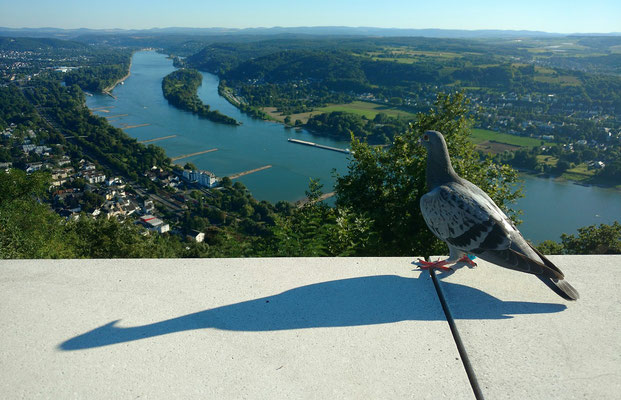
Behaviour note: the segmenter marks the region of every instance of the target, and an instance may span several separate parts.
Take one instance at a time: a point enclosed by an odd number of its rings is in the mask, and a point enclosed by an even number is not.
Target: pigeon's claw
[[[424,270],[428,270],[436,268],[446,271],[452,270],[453,269],[447,266],[446,267],[447,261],[448,260],[440,260],[433,262],[428,262],[424,260],[420,259],[418,259],[419,267]]]
[[[477,265],[477,263],[472,260],[468,255],[464,255],[457,261],[466,263],[472,267],[470,268],[476,267]]]

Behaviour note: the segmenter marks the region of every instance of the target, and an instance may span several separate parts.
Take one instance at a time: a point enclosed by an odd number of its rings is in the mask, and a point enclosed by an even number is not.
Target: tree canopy
[[[426,153],[418,141],[425,130],[437,130],[444,134],[455,170],[461,176],[473,182],[487,192],[502,209],[514,215],[508,204],[520,195],[520,191],[513,188],[513,184],[517,179],[517,173],[509,167],[494,164],[488,159],[481,160],[473,145],[468,139],[471,120],[466,113],[466,100],[462,93],[439,95],[432,110],[426,114],[420,114],[407,132],[395,136],[393,145],[386,150],[373,147],[354,138],[351,147],[353,153],[346,175],[338,177],[336,188],[337,198],[337,208],[345,209],[361,221],[367,221],[370,233],[368,241],[362,251],[363,255],[428,255],[444,253],[446,250],[443,243],[436,239],[428,229],[421,215],[419,204],[420,199],[427,191],[425,179]]]

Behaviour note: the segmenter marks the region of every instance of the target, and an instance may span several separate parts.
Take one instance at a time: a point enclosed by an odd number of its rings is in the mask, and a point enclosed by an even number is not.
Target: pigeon
[[[559,295],[568,300],[578,300],[579,293],[565,280],[563,272],[524,239],[513,223],[484,191],[469,181],[458,176],[452,166],[446,143],[442,134],[436,131],[426,131],[419,142],[427,149],[427,161],[426,178],[429,192],[421,197],[420,206],[423,217],[432,233],[447,244],[450,252],[448,259],[433,262],[419,261],[422,269],[439,268],[445,270],[451,265],[461,262],[476,265],[467,255],[473,255],[499,266],[535,275]]]

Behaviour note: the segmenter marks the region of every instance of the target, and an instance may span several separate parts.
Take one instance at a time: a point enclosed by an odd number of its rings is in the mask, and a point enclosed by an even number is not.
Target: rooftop
[[[432,275],[417,269],[413,258],[189,259],[127,260],[0,260],[0,398],[73,398],[96,399],[125,398],[203,398],[232,399],[316,398],[585,399],[614,399],[621,391],[621,256],[551,256],[582,296],[577,302],[565,301],[532,276],[500,268],[478,260],[480,266]]]

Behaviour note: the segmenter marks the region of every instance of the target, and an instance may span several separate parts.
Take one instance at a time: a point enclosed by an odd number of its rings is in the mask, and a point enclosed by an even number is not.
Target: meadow
[[[406,118],[410,119],[415,117],[415,114],[410,112],[404,111],[396,107],[387,105],[361,101],[355,101],[351,103],[328,105],[328,106],[316,109],[316,112],[322,112],[322,113],[338,111],[347,112],[359,115],[364,116],[368,119],[373,119],[378,113],[383,113],[391,117],[400,118]]]
[[[473,143],[478,144],[488,141],[493,141],[519,147],[532,147],[541,145],[542,140],[529,137],[525,137],[502,133],[484,129],[474,128],[472,130],[471,139]]]

